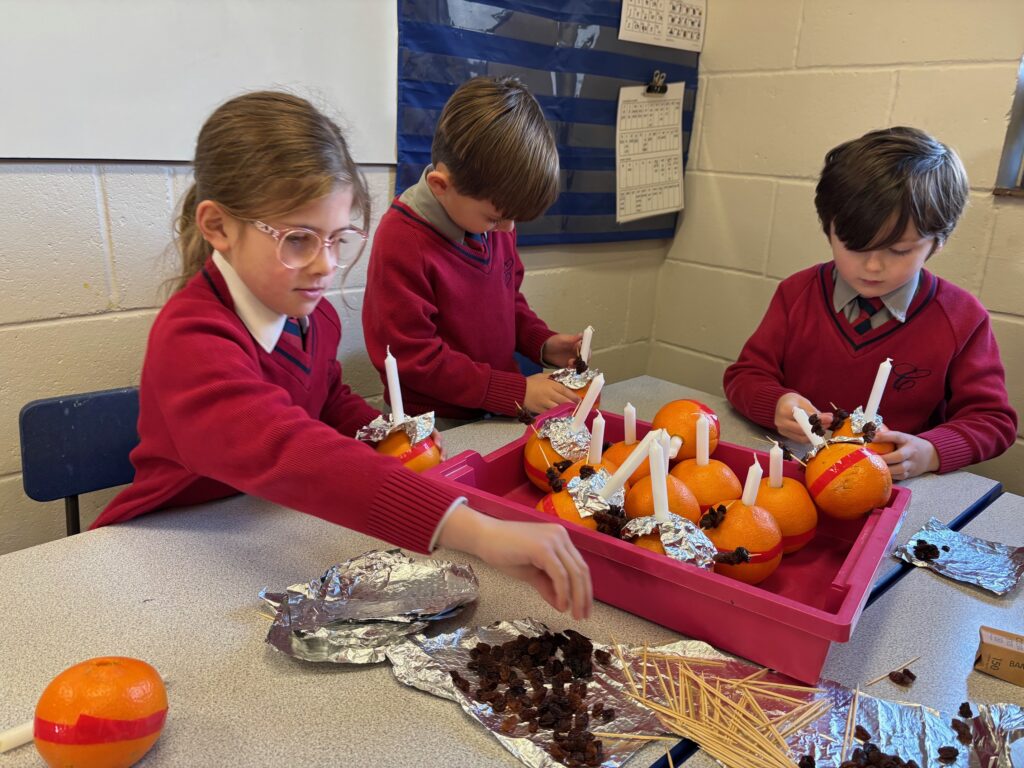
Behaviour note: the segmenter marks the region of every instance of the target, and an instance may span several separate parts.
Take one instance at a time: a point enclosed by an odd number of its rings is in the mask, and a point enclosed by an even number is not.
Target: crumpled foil
[[[573,416],[557,417],[547,419],[538,431],[539,437],[549,439],[554,450],[563,458],[578,461],[586,458],[589,454],[591,435],[589,431],[585,426],[578,432],[573,432],[571,427]]]
[[[892,555],[916,566],[928,568],[946,577],[983,588],[998,595],[1005,595],[1018,584],[1024,572],[1024,547],[1016,547],[977,538],[961,532],[952,531],[933,516],[923,528],[910,538],[907,544],[897,547]],[[924,560],[915,556],[914,549],[919,540],[938,546],[938,557],[933,560]]]
[[[398,430],[405,431],[411,445],[415,445],[430,436],[434,430],[435,417],[433,411],[416,416],[406,415],[403,420],[395,423],[391,414],[387,415],[382,414],[375,418],[368,424],[357,431],[356,439],[365,442],[374,443],[379,442]]]
[[[487,627],[467,629],[430,638],[419,634],[389,649],[387,655],[398,681],[432,694],[457,702],[469,716],[481,723],[514,755],[530,768],[556,768],[561,765],[541,745],[551,741],[551,730],[516,737],[503,734],[499,728],[507,713],[494,713],[490,705],[477,701],[456,688],[449,674],[450,669],[465,673],[470,649],[480,642],[498,645],[513,639],[518,635],[538,636],[549,629],[543,624],[530,618],[517,621],[499,622]],[[590,731],[654,735],[662,732],[655,714],[627,696],[630,687],[614,648],[594,642],[594,648],[609,651],[613,659],[607,667],[596,662],[586,697],[589,709],[597,700],[616,709],[616,718],[606,723],[591,722]],[[639,741],[619,741],[600,737],[604,747],[603,768],[618,768],[646,744]],[[657,652],[673,652],[674,645],[661,647]],[[634,660],[631,667],[635,676],[639,667]]]
[[[858,406],[849,416],[852,430],[855,435],[862,433],[864,427],[869,421],[866,417],[863,406]],[[874,419],[870,420],[875,424],[876,428],[881,428],[883,423],[882,415],[876,413]]]
[[[712,570],[714,566],[714,556],[719,552],[715,546],[701,529],[685,518],[670,512],[668,522],[660,523],[654,516],[650,516],[631,519],[622,527],[621,538],[637,537],[659,531],[662,544],[668,557],[701,568]]]
[[[321,576],[306,583],[289,586],[284,593],[274,593],[265,588],[258,595],[277,611],[266,641],[288,655],[305,660],[363,664],[383,661],[388,647],[423,629],[432,621],[448,618],[478,597],[478,581],[470,566],[438,560],[413,560],[399,550],[369,552],[330,568]]]
[[[610,499],[606,500],[599,496],[599,492],[611,477],[605,469],[600,468],[591,476],[585,479],[580,476],[572,478],[567,484],[566,489],[572,498],[581,518],[591,517],[597,512],[608,512],[611,505],[623,506],[625,498],[625,488],[620,489],[611,495]]]
[[[597,368],[589,367],[582,373],[577,373],[575,368],[563,368],[555,370],[550,374],[549,378],[573,390],[580,390],[587,386],[600,372]]]

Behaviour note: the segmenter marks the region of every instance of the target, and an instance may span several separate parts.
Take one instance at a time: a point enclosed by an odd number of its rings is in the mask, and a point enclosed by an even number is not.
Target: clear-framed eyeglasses
[[[346,227],[330,238],[324,238],[313,230],[302,228],[277,229],[259,220],[250,220],[257,230],[273,238],[277,244],[277,258],[289,269],[301,269],[312,263],[318,256],[321,250],[326,248],[333,267],[350,265],[357,258],[368,236],[366,232],[354,227]]]

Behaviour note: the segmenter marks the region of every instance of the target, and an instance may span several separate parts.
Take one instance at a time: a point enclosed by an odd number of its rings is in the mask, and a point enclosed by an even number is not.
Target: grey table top
[[[312,665],[287,658],[263,643],[269,623],[259,612],[258,590],[265,586],[280,587],[318,575],[329,565],[382,545],[379,541],[247,496],[163,513],[0,557],[0,581],[24,598],[9,602],[0,647],[3,671],[0,681],[0,729],[30,720],[37,696],[52,677],[70,664],[98,655],[128,655],[148,660],[167,678],[171,708],[168,726],[144,765],[395,765],[412,761],[421,766],[516,765],[520,764],[454,704],[403,686],[394,679],[387,665],[357,667]],[[452,621],[454,625],[485,625],[499,619],[534,617],[557,629],[574,624],[525,587],[472,558],[445,552],[444,557],[473,564],[482,584],[479,604]],[[606,387],[602,402],[606,410],[620,410],[628,398],[638,408],[638,417],[648,421],[661,404],[676,397],[696,397],[719,411],[725,440],[753,446],[761,431],[732,412],[721,398],[646,376]],[[593,617],[576,628],[595,639],[656,644],[679,638],[676,634],[612,607],[596,603]],[[464,426],[443,434],[449,456],[469,447],[485,454],[522,434],[522,424],[497,420]],[[934,488],[935,504],[953,504],[960,479],[948,475]],[[849,656],[858,682],[898,659],[879,658],[877,664],[862,663],[855,654]],[[4,766],[39,765],[39,758],[29,746],[3,757]],[[632,763],[647,766],[665,751],[650,745]],[[1016,625],[995,615],[989,622],[1010,629]],[[924,585],[931,574],[915,573],[915,582]],[[854,635],[872,640],[878,628]]]
[[[923,568],[916,568],[864,612],[851,642],[833,647],[821,676],[851,687],[862,685],[917,656],[922,657],[910,666],[918,678],[908,689],[895,685],[886,678],[863,690],[875,696],[925,705],[952,714],[962,702],[1024,704],[1024,689],[972,669],[982,625],[1024,634],[1024,584],[1002,597],[943,577]],[[1024,497],[1004,493],[962,530],[972,536],[1024,547]],[[706,753],[700,752],[685,762],[687,768],[703,768],[717,765]]]
[[[258,591],[265,586],[279,588],[320,575],[329,565],[383,546],[382,542],[254,498],[235,497],[225,501],[161,513],[0,557],[0,582],[19,598],[9,601],[0,638],[0,731],[31,719],[36,700],[51,678],[69,665],[98,655],[126,655],[150,661],[167,679],[170,711],[164,734],[141,765],[439,766],[472,768],[521,764],[456,705],[397,683],[387,664],[364,666],[319,665],[290,659],[264,643],[270,623],[259,611]],[[531,589],[472,558],[446,551],[437,556],[472,564],[481,582],[479,602],[446,624],[446,630],[532,616],[556,630],[571,626],[599,641],[660,644],[680,636],[617,609],[597,603],[591,619],[577,623],[550,608]],[[42,765],[35,750],[29,745],[0,757],[3,767]],[[665,752],[663,747],[649,746],[633,764],[649,765]]]

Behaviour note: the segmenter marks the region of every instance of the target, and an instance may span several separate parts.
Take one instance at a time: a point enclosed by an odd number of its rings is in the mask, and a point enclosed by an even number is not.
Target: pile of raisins
[[[481,703],[489,705],[495,714],[505,715],[499,727],[501,733],[512,736],[525,736],[551,730],[551,739],[543,744],[553,758],[572,768],[601,765],[604,760],[603,745],[588,729],[592,722],[608,723],[616,717],[616,711],[598,700],[589,709],[585,700],[595,661],[604,667],[612,663],[609,652],[594,649],[591,640],[572,629],[561,633],[546,632],[536,637],[521,635],[499,646],[481,642],[471,649],[467,670],[478,678],[475,684],[454,669],[449,672],[453,682],[463,693]]]
[[[875,744],[871,741],[872,735],[862,726],[858,725],[853,736],[864,744],[855,749],[848,760],[842,762],[839,768],[865,768],[869,767],[886,768],[919,768],[915,760],[905,760],[899,756],[885,753]],[[944,764],[951,764],[955,762],[960,752],[956,748],[949,746],[938,747],[938,761]],[[808,755],[797,764],[801,768],[814,768],[814,758]]]

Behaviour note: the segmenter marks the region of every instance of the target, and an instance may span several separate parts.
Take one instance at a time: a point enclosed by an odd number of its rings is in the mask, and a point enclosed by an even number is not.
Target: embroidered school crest
[[[504,271],[504,280],[506,287],[511,287],[513,283],[514,267],[514,260],[512,254],[505,254],[504,263],[503,267]]]

